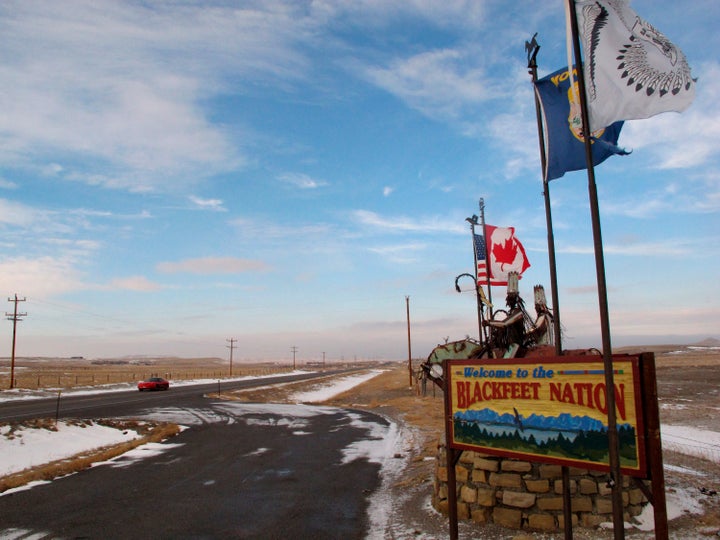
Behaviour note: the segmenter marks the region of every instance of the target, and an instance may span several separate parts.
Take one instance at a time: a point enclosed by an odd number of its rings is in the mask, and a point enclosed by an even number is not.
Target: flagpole
[[[488,307],[489,315],[489,319],[493,319],[493,305],[492,298],[490,258],[488,253],[489,239],[487,238],[485,224],[485,212],[484,214],[485,207],[484,198],[479,199],[480,222],[482,229],[482,234],[485,241],[485,250],[486,272],[486,281],[488,292],[488,301],[490,305]]]
[[[591,129],[586,98],[586,90],[582,67],[577,76],[587,168],[588,186],[594,244],[603,357],[605,381],[607,397],[608,441],[609,462],[611,477],[614,539],[624,540],[624,529],[621,468],[619,458],[619,443],[616,419],[615,393],[607,291],[599,211],[599,207],[592,155]],[[575,0],[567,0],[569,9],[575,65],[579,67],[583,66],[581,55],[577,17],[575,9]]]
[[[485,341],[483,334],[483,319],[482,296],[481,286],[478,281],[478,260],[477,251],[475,245],[475,226],[477,223],[477,216],[473,214],[471,218],[466,218],[470,225],[473,245],[474,263],[475,270],[473,276],[469,274],[464,274],[473,277],[475,286],[476,300],[476,304],[478,319],[478,334],[480,344],[483,345]],[[456,277],[455,285],[458,292],[460,292],[460,289],[458,285],[458,278],[462,276],[463,274],[460,276]]]
[[[559,300],[556,266],[555,248],[549,190],[549,182],[547,178],[547,157],[545,149],[545,139],[542,124],[542,118],[540,101],[535,85],[537,78],[537,63],[536,58],[540,48],[535,34],[530,43],[526,43],[526,50],[528,54],[528,68],[533,82],[541,164],[541,168],[543,176],[543,195],[545,207],[550,275],[553,312],[553,326],[555,350],[556,356],[562,356],[562,351]],[[571,490],[569,476],[569,467],[565,465],[561,467],[563,494],[564,535],[566,540],[572,540],[573,536],[572,529],[572,513]]]
[[[562,355],[562,350],[559,299],[556,265],[556,257],[549,189],[549,182],[547,178],[547,158],[546,154],[540,103],[538,95],[535,91],[535,98],[536,116],[538,131],[538,137],[540,150],[541,168],[543,175],[543,193],[546,217],[547,236],[550,274],[555,351],[557,356]],[[533,84],[537,81],[537,66],[536,57],[540,47],[535,38],[537,34],[532,38],[531,44],[525,43],[528,50],[528,66]]]

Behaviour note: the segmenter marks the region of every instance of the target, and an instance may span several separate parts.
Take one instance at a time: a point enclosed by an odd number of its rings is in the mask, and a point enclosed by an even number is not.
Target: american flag
[[[488,281],[492,285],[503,285],[507,283],[497,283],[490,275],[490,280],[488,280],[487,251],[486,243],[484,235],[474,234],[474,244],[477,263],[477,278],[478,285],[483,286],[488,285]]]

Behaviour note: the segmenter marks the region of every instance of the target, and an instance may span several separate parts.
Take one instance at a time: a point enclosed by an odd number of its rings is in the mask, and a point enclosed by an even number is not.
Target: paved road
[[[69,394],[60,396],[59,407],[57,398],[9,401],[0,403],[0,421],[4,421],[43,417],[55,417],[57,411],[60,418],[75,417],[108,417],[129,415],[148,406],[155,406],[159,403],[182,403],[187,406],[193,398],[195,403],[200,403],[203,395],[207,393],[217,392],[218,387],[223,391],[261,386],[283,382],[306,380],[334,374],[340,374],[355,370],[343,369],[323,372],[313,372],[294,375],[253,379],[186,386],[175,386],[166,392],[110,391],[86,395],[77,395]]]
[[[296,539],[365,538],[371,524],[368,520],[368,496],[380,486],[380,465],[356,456],[357,442],[382,444],[389,431],[385,420],[369,413],[321,407],[233,403],[200,398],[198,392],[176,401],[167,400],[172,391],[142,395],[147,399],[131,416],[175,420],[190,427],[166,443],[142,447],[113,461],[31,489],[0,496],[0,538],[201,538]]]

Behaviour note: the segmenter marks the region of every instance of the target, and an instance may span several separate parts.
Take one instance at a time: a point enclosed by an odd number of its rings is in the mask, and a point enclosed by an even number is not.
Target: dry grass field
[[[15,363],[14,382],[13,387],[20,389],[40,389],[44,388],[63,389],[85,386],[120,383],[133,383],[151,376],[160,376],[172,380],[213,379],[223,378],[231,376],[229,361],[217,358],[138,357],[115,359],[54,358],[18,358]],[[252,364],[235,362],[232,371],[232,377],[266,375],[291,371],[292,366],[286,364],[260,363]],[[1,358],[0,363],[0,389],[10,389],[10,358]]]

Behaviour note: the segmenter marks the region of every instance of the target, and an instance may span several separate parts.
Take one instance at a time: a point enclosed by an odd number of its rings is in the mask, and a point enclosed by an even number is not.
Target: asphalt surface
[[[254,387],[287,382],[306,380],[335,374],[339,375],[353,370],[344,369],[331,371],[306,373],[288,376],[232,381],[220,381],[212,383],[184,386],[173,386],[167,391],[140,392],[136,391],[109,391],[86,395],[62,394],[58,397],[42,399],[14,400],[0,403],[0,421],[6,421],[45,417],[54,417],[65,418],[72,417],[87,418],[127,416],[151,406],[178,404],[182,406],[201,405],[204,401],[204,395],[208,393]]]
[[[112,461],[51,482],[0,496],[0,538],[245,538],[249,539],[312,538],[365,538],[370,526],[367,514],[369,495],[380,486],[380,466],[363,458],[347,460],[347,449],[355,442],[375,437],[370,428],[388,426],[383,418],[364,412],[306,406],[279,406],[218,401],[203,398],[199,389],[178,388],[163,392],[130,394],[130,405],[106,401],[94,409],[85,401],[74,401],[72,407],[98,417],[116,410],[115,417],[163,418],[189,425],[189,429],[162,444],[145,446]],[[67,411],[60,416],[80,416]]]

